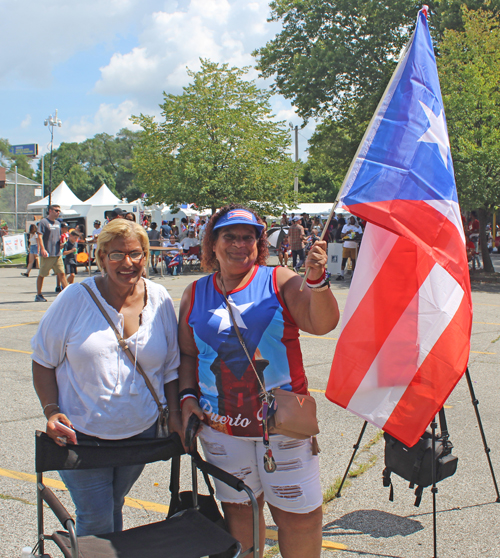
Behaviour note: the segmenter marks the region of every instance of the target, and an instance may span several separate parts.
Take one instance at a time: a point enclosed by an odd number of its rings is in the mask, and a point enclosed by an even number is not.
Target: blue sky
[[[130,115],[142,113],[158,116],[163,91],[177,95],[190,82],[185,69],[198,70],[200,57],[240,67],[256,64],[251,52],[273,38],[280,28],[279,24],[266,22],[270,12],[267,0],[79,0],[25,0],[17,2],[1,0],[0,34],[5,49],[0,61],[0,88],[2,100],[0,111],[0,136],[15,144],[38,143],[42,154],[50,148],[50,131],[42,123],[57,110],[63,126],[54,130],[54,146],[61,142],[82,141],[101,132],[114,134],[124,127],[134,128],[129,119]],[[301,122],[290,103],[278,95],[272,99],[273,111],[279,120],[286,120],[300,126]],[[299,147],[301,158],[305,159],[306,140],[315,127],[313,122],[299,132]],[[269,86],[270,81],[257,80],[261,87]],[[253,69],[249,76],[255,80],[258,74]]]

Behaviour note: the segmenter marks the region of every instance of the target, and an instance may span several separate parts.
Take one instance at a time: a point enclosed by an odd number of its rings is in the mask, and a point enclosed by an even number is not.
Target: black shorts
[[[65,264],[65,272],[67,275],[72,274],[77,274],[77,266],[74,264]]]

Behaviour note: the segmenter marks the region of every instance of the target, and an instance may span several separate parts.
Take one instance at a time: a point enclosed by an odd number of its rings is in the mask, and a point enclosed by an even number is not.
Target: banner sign
[[[24,155],[28,157],[38,157],[38,144],[25,144],[23,145],[15,145],[10,147],[9,150],[13,155]]]
[[[12,256],[18,254],[22,254],[26,253],[25,234],[19,235],[6,236],[2,237],[3,242],[4,254],[6,256]]]

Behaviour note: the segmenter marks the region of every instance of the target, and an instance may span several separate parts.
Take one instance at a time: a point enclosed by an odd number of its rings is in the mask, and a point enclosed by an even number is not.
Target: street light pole
[[[297,163],[299,158],[298,151],[298,127],[296,124],[295,128],[292,123],[289,123],[290,129],[295,131],[295,163]],[[298,178],[297,169],[296,172],[294,179],[294,192],[298,194]]]
[[[50,115],[44,122],[44,126],[50,126],[51,136],[50,166],[49,175],[49,182],[48,205],[51,206],[52,182],[52,165],[53,151],[53,147],[54,127],[56,126],[61,127],[62,123],[58,118],[58,111],[56,108],[54,117]]]

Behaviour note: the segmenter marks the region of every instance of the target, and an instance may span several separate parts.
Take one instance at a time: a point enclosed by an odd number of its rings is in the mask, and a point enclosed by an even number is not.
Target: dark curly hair
[[[266,226],[265,221],[253,210],[241,204],[232,203],[222,208],[211,217],[207,225],[203,239],[202,254],[201,264],[203,269],[208,272],[219,271],[220,267],[213,249],[221,229],[214,230],[213,228],[220,218],[233,209],[244,209],[254,214],[258,222]],[[266,230],[265,227],[257,241],[257,245],[258,255],[255,263],[258,265],[265,265],[269,254]]]

